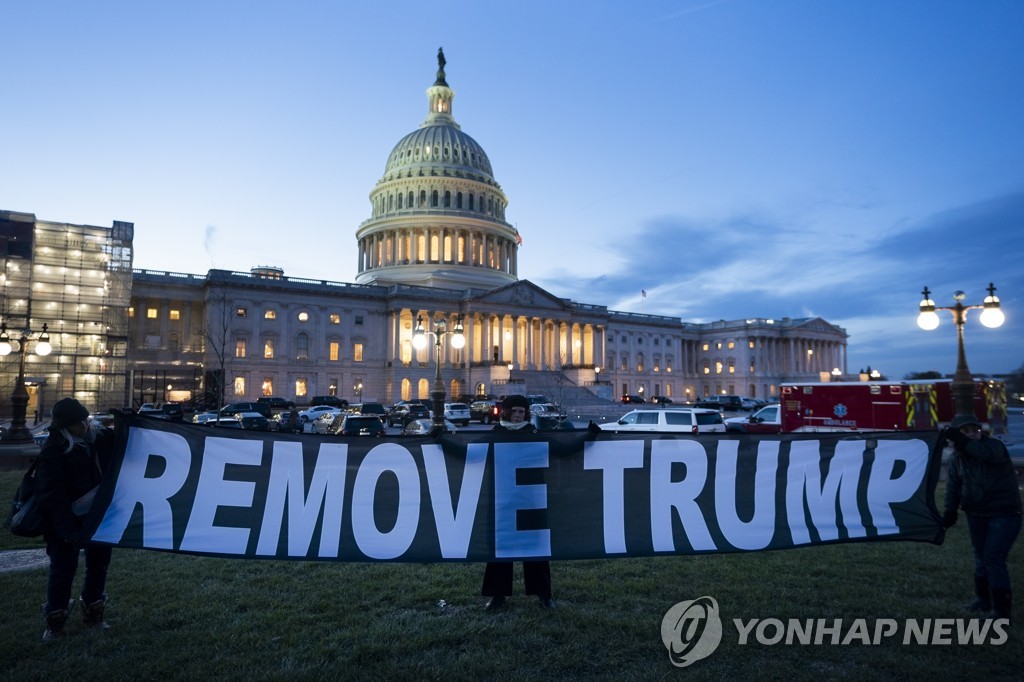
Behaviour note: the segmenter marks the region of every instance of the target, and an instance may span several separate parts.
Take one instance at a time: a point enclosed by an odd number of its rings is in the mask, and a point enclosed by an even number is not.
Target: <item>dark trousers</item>
[[[481,594],[488,597],[499,596],[512,596],[513,562],[488,562],[486,566]],[[551,599],[551,589],[550,566],[549,561],[523,561],[525,594],[547,599]]]
[[[1021,529],[1022,519],[1020,514],[1005,516],[987,517],[966,513],[969,531],[975,559],[975,573],[977,577],[987,578],[990,586],[995,589],[1007,589],[1011,588],[1009,572],[1006,564],[1009,552]]]
[[[47,540],[47,554],[50,559],[50,564],[47,588],[47,613],[65,609],[71,597],[72,587],[79,561],[79,546],[64,542],[56,538]],[[94,544],[87,544],[84,549],[85,559],[85,576],[81,596],[87,605],[103,598],[108,569],[113,549],[109,546]]]

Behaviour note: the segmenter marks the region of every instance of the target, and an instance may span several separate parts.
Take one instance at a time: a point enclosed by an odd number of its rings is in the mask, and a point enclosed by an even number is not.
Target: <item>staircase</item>
[[[560,371],[515,370],[513,383],[509,387],[515,393],[517,386],[525,393],[530,395],[539,394],[545,395],[552,402],[561,406],[568,416],[574,420],[582,416],[589,418],[600,417],[619,417],[625,411],[619,402],[602,399],[586,388],[578,385]]]

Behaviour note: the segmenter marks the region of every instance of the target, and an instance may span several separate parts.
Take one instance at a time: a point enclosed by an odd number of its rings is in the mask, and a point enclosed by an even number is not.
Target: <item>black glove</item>
[[[942,519],[943,527],[947,529],[951,527],[956,524],[958,518],[958,514],[956,510],[952,509],[945,512]]]
[[[955,447],[962,447],[970,441],[966,436],[957,429],[948,427],[942,431],[941,436],[948,441],[950,441]]]

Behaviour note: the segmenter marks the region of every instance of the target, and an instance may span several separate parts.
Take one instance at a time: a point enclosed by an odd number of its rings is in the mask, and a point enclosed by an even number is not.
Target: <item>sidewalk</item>
[[[12,550],[0,551],[0,573],[34,569],[48,566],[48,558],[44,547],[39,549],[21,550]]]

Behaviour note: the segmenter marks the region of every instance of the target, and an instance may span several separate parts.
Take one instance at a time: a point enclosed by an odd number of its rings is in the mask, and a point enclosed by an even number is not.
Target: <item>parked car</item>
[[[260,413],[254,412],[242,412],[233,416],[240,423],[242,428],[247,430],[266,431],[270,431],[270,424],[268,419]]]
[[[431,415],[429,409],[421,403],[415,402],[401,402],[395,404],[388,412],[386,418],[388,426],[404,426],[409,422],[416,419],[429,419]]]
[[[232,416],[230,417],[222,417],[205,421],[206,426],[219,428],[242,429],[242,425],[240,421]]]
[[[418,436],[429,435],[432,431],[434,425],[431,419],[417,419],[411,421],[403,427],[402,435],[420,435]],[[451,421],[445,420],[444,425],[445,432],[450,433],[456,433],[456,426]]]
[[[215,411],[207,411],[205,412],[200,412],[195,414],[192,419],[192,422],[196,424],[205,424],[211,420],[218,418],[218,413]]]
[[[763,405],[761,405],[757,400],[747,397],[741,397],[740,400],[742,405],[742,409],[746,411],[752,411]]]
[[[263,396],[258,398],[256,402],[268,404],[273,409],[287,409],[295,406],[294,401],[289,401],[281,397]]]
[[[538,431],[563,430],[568,430],[576,428],[564,412],[559,406],[548,403],[545,404],[537,404],[531,405],[531,415],[530,419]]]
[[[387,411],[384,405],[378,402],[365,402],[355,406],[350,405],[348,411],[359,414],[366,415],[372,415],[377,417],[381,420],[382,424],[386,418]]]
[[[256,402],[238,402],[228,404],[221,408],[220,413],[221,417],[228,417],[243,412],[256,412],[268,418],[273,414],[268,404]]]
[[[293,417],[293,409],[287,409],[274,414],[270,421],[271,431],[275,430],[281,432],[302,432],[304,426],[298,416],[298,411],[294,412],[294,420]]]
[[[662,409],[639,409],[629,412],[615,422],[604,423],[599,425],[602,430],[617,432],[640,431],[693,433],[721,433],[727,430],[719,411],[712,409],[686,408],[664,408]]]
[[[321,416],[328,413],[335,415],[339,415],[342,411],[340,408],[327,405],[317,405],[309,408],[298,413],[300,423],[304,424],[315,420]]]
[[[738,433],[781,433],[781,427],[780,404],[769,404],[750,416],[728,418],[725,422],[727,431]]]
[[[741,400],[738,396],[715,395],[709,396],[697,401],[693,406],[708,409],[717,409],[721,411],[742,411],[744,408]]]
[[[478,421],[485,425],[497,420],[499,414],[497,406],[498,402],[492,399],[481,399],[473,401],[469,404],[470,410],[470,420]]]
[[[180,403],[165,403],[161,404],[147,403],[143,403],[138,410],[139,416],[145,416],[177,422],[184,422],[183,410]]]
[[[383,423],[380,418],[374,415],[343,414],[337,415],[327,429],[326,433],[342,436],[363,436],[382,437],[387,434]]]
[[[641,404],[646,402],[642,396],[636,395],[623,395],[619,401],[624,404],[629,404],[634,403]]]
[[[470,407],[464,403],[444,403],[444,418],[462,426],[467,426],[471,418]]]
[[[674,401],[672,399],[665,396],[660,396],[656,395],[651,397],[650,402],[651,404],[668,405],[673,404]]]
[[[330,395],[326,395],[324,396],[316,396],[312,397],[309,404],[312,407],[323,405],[340,408],[348,406],[348,401],[339,397]]]

